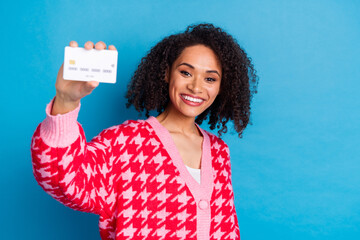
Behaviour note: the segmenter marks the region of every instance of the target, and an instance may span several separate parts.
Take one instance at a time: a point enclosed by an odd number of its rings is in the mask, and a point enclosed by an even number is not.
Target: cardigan
[[[231,180],[231,170],[229,148],[223,140],[197,126],[203,137],[201,163],[201,183],[199,184],[188,172],[167,129],[160,124],[154,116],[144,120],[130,120],[118,125],[106,129],[87,143],[81,125],[76,121],[80,107],[66,114],[54,116],[50,115],[52,102],[46,108],[47,117],[37,128],[33,136],[31,146],[33,173],[39,185],[51,196],[65,205],[76,210],[99,214],[100,239],[196,239],[200,240],[211,239],[240,239],[239,227],[234,204],[234,197]]]

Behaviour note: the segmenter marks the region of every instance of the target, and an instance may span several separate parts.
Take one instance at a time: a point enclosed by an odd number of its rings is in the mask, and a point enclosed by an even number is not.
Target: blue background
[[[224,138],[231,150],[234,192],[242,240],[276,239],[360,239],[360,153],[359,149],[360,29],[360,2],[355,0],[311,0],[199,1],[142,1],[2,1],[0,5],[1,35],[1,127],[0,208],[1,214],[0,239],[99,239],[97,216],[74,211],[55,201],[38,186],[32,174],[30,151],[30,141],[35,128],[45,116],[44,109],[55,93],[54,86],[58,69],[62,63],[64,47],[73,39],[82,45],[89,40],[96,42],[100,40],[116,46],[119,52],[118,81],[115,85],[102,83],[92,94],[83,100],[79,120],[82,124],[89,140],[104,128],[140,117],[133,109],[126,110],[124,96],[127,84],[141,58],[155,44],[165,36],[184,30],[187,25],[206,21],[222,27],[236,38],[252,59],[260,77],[259,92],[254,98],[252,110],[252,124],[245,131],[243,139],[237,138],[236,134],[226,134]]]

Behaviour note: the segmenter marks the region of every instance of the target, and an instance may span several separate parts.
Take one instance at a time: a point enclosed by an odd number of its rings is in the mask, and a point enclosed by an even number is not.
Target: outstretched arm
[[[68,206],[77,210],[98,213],[102,211],[108,211],[114,203],[113,175],[111,175],[111,147],[110,140],[113,136],[114,132],[107,130],[103,132],[87,144],[82,127],[77,121],[81,98],[89,94],[98,86],[98,82],[85,82],[64,80],[62,76],[63,74],[63,66],[61,66],[57,77],[56,86],[56,97],[47,107],[47,117],[38,127],[35,132],[33,137],[31,146],[34,176],[44,190],[56,199]],[[106,45],[102,42],[98,42],[95,46],[98,50],[105,49]],[[89,49],[95,47],[92,42],[87,42],[84,48]],[[72,41],[69,46],[78,47],[76,42]],[[109,50],[116,50],[114,46],[109,46]]]

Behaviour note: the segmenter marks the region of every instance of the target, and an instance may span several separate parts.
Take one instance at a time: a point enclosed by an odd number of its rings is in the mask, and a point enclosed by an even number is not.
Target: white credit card
[[[94,49],[88,50],[78,47],[70,47],[65,47],[64,61],[63,74],[63,78],[67,80],[86,81],[95,81],[107,83],[116,83],[117,66],[117,62],[118,52],[115,50],[98,50]]]

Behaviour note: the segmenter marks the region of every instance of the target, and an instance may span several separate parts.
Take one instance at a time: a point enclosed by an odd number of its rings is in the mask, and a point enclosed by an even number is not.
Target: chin
[[[187,118],[195,118],[204,112],[206,109],[202,111],[180,111],[181,115],[182,115]]]

